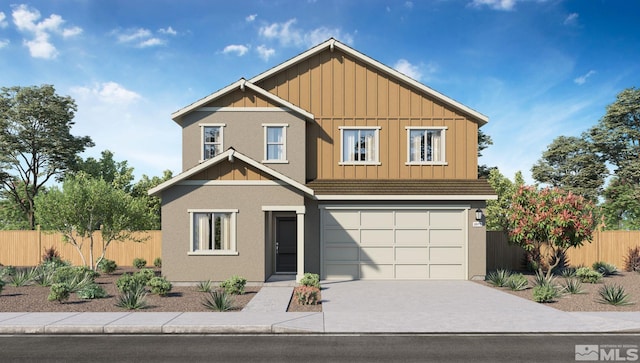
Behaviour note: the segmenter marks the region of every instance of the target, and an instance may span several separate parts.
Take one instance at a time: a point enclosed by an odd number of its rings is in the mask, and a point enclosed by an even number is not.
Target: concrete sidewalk
[[[286,313],[292,287],[264,286],[242,312],[171,312],[41,313],[0,313],[0,334],[234,334],[243,333],[260,334],[283,333],[294,334],[317,333],[573,333],[640,332],[640,312],[564,312],[468,281],[395,281],[391,283],[382,281],[323,282],[323,313]]]

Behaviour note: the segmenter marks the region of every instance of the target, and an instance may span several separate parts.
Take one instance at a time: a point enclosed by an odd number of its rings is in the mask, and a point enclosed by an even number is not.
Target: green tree
[[[143,201],[146,206],[149,213],[150,214],[149,223],[144,229],[157,230],[161,229],[161,200],[159,197],[147,195],[148,190],[172,178],[172,172],[169,170],[165,170],[162,177],[155,176],[151,178],[144,174],[143,174],[141,178],[132,188],[131,195],[135,198]]]
[[[554,187],[560,188],[585,197],[595,202],[601,193],[608,170],[603,162],[592,150],[592,145],[584,138],[560,136],[553,140],[536,164],[531,169],[533,178],[539,182]]]
[[[513,182],[502,174],[496,168],[490,171],[488,181],[495,191],[498,197],[497,200],[491,200],[487,201],[486,216],[486,229],[492,231],[507,231],[509,225],[507,217],[513,197],[519,188],[524,185],[524,179],[520,170],[516,173]]]
[[[636,230],[640,229],[640,187],[620,178],[612,178],[604,192],[604,202],[601,208],[604,221],[604,229],[615,230]]]
[[[30,229],[35,228],[34,207],[34,199],[46,183],[70,167],[78,154],[94,144],[88,136],[77,137],[70,134],[76,108],[73,98],[56,95],[53,85],[0,88],[0,182],[7,198],[11,199],[26,217]]]
[[[120,189],[128,193],[132,191],[134,176],[134,168],[128,166],[128,161],[115,161],[113,152],[107,150],[101,151],[101,159],[96,159],[90,156],[85,160],[79,159],[76,163],[73,171],[69,171],[70,175],[79,172],[83,172],[94,178],[102,179],[112,184],[114,188]]]
[[[143,241],[134,232],[148,224],[149,214],[143,200],[136,199],[122,190],[113,188],[106,180],[93,178],[84,173],[67,177],[64,181],[61,188],[55,186],[36,197],[36,215],[45,230],[61,232],[65,237],[66,241],[72,244],[79,252],[84,264],[88,265],[82,250],[85,238],[89,241],[89,266],[93,269],[103,259],[107,248],[114,241],[120,241],[131,240],[137,242]],[[102,252],[94,265],[93,249],[94,243],[93,234],[99,231],[102,237],[103,243]]]
[[[494,144],[490,136],[486,134],[481,130],[478,130],[478,150],[477,155],[479,159],[482,155],[482,151],[489,147],[489,146]],[[481,164],[483,165],[478,165],[478,178],[488,178],[492,170],[497,168],[495,167],[489,167],[485,164]]]
[[[507,217],[509,224],[508,234],[510,242],[522,247],[533,256],[548,256],[548,268],[545,275],[550,279],[552,271],[560,262],[565,252],[572,247],[579,247],[585,242],[590,242],[598,220],[595,215],[595,205],[587,199],[581,196],[555,188],[547,188],[540,190],[531,186],[521,186],[514,196]],[[544,273],[542,260],[537,262],[539,273]],[[546,250],[541,249],[545,246]]]

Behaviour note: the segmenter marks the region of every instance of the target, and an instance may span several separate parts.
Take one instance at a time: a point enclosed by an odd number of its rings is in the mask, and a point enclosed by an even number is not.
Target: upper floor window
[[[408,160],[407,164],[446,164],[445,155],[445,135],[446,127],[407,127],[408,145]]]
[[[205,124],[201,125],[202,141],[202,154],[201,160],[206,160],[214,157],[219,154],[223,151],[223,128],[226,124]]]
[[[380,127],[340,127],[342,156],[340,164],[364,164],[379,165],[379,133]]]
[[[264,130],[264,158],[263,162],[280,163],[287,163],[286,146],[286,130],[288,126],[287,124],[263,124]]]
[[[236,218],[237,210],[189,210],[191,221],[191,244],[190,253],[195,254],[237,254],[236,243]]]

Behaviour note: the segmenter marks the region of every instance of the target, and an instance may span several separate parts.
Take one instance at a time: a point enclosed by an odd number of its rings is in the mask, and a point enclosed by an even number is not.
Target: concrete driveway
[[[497,289],[469,281],[322,281],[322,291],[325,331],[330,332],[471,332],[601,332],[640,329],[640,312],[634,320],[616,318],[613,314],[566,313],[542,304],[520,298]]]

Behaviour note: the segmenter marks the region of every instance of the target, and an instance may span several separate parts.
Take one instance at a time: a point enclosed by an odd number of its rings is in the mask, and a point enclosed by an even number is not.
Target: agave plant
[[[573,277],[565,279],[565,285],[564,283],[563,287],[566,292],[570,294],[581,294],[584,292],[582,288],[582,282],[577,278]]]
[[[211,280],[207,280],[205,281],[201,281],[197,284],[196,288],[198,292],[210,292],[212,287],[212,283]]]
[[[140,284],[134,288],[128,289],[124,291],[118,296],[116,304],[117,307],[124,308],[130,310],[134,310],[143,309],[147,307],[146,300],[147,292],[144,285]]]
[[[219,290],[209,291],[209,297],[205,297],[203,304],[208,309],[221,312],[227,311],[233,309],[233,300],[230,295],[224,290]]]
[[[497,287],[501,287],[505,286],[511,274],[512,273],[508,270],[504,269],[498,269],[498,270],[488,273],[485,279],[487,282]]]
[[[629,305],[633,303],[629,301],[629,296],[626,292],[623,286],[617,285],[616,284],[610,285],[606,284],[600,288],[598,292],[601,298],[596,301],[604,304],[608,304],[616,306]]]

